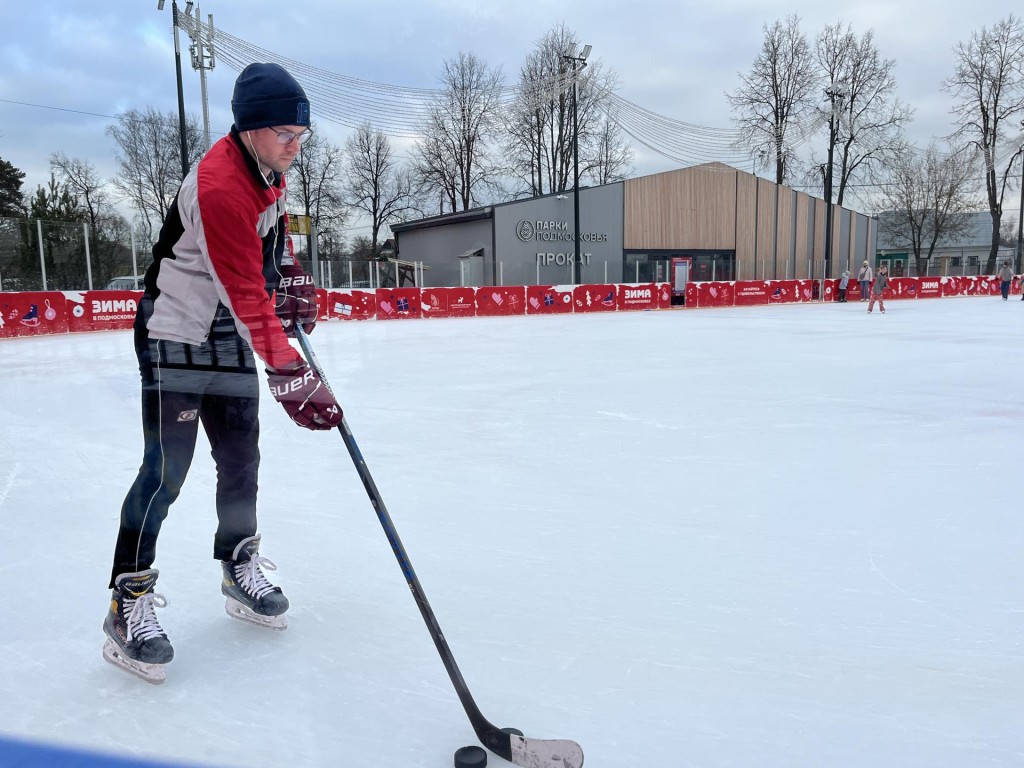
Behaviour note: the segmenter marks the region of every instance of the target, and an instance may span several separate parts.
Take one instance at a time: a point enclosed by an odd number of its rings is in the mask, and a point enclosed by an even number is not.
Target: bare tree
[[[927,262],[940,240],[950,241],[966,233],[970,221],[969,212],[976,209],[978,201],[973,196],[974,151],[968,147],[952,148],[943,152],[933,141],[923,152],[905,144],[887,167],[887,178],[879,186],[882,211],[879,216],[879,231],[889,243],[913,251],[919,275],[926,273]]]
[[[810,45],[800,28],[799,16],[790,15],[784,24],[779,21],[764,27],[764,41],[749,73],[740,76],[741,84],[737,90],[726,95],[736,115],[735,119],[741,135],[740,144],[753,150],[761,167],[774,167],[776,183],[783,184],[794,174],[793,163],[796,145],[804,139],[802,126],[815,107],[813,96],[818,84]]]
[[[576,35],[560,23],[542,37],[522,64],[517,97],[509,109],[506,125],[505,155],[512,174],[520,184],[519,193],[533,196],[564,191],[572,186],[574,180],[572,107],[574,71],[568,59],[580,46]],[[580,166],[580,174],[600,183],[620,179],[628,172],[632,155],[617,124],[610,122],[604,114],[604,104],[616,85],[616,77],[605,70],[600,60],[591,60],[581,69],[576,70],[576,104]]]
[[[456,60],[446,60],[442,77],[443,90],[431,107],[428,122],[414,148],[415,166],[419,182],[427,187],[434,187],[451,211],[468,209],[480,203],[489,191],[497,189],[501,170],[491,152],[499,134],[502,85],[501,68],[492,69],[474,55],[462,52]]]
[[[1007,158],[1001,161],[1006,130],[1003,123],[1024,112],[1024,22],[1011,15],[989,28],[985,27],[973,33],[967,43],[960,43],[954,48],[957,62],[954,75],[943,83],[945,88],[958,99],[953,109],[958,118],[959,127],[954,136],[964,140],[977,149],[984,165],[987,202],[992,221],[991,246],[986,272],[995,273],[1005,192],[1012,181],[1011,172],[1021,152],[1019,148]],[[1010,135],[1017,134],[1012,127]]]
[[[543,36],[521,66],[517,96],[509,111],[505,129],[506,134],[505,153],[512,174],[522,186],[522,192],[531,196],[566,190],[572,183],[571,72],[563,55],[579,45],[575,35],[560,24]]]
[[[161,114],[152,107],[147,107],[146,111],[131,110],[119,116],[116,124],[107,127],[107,132],[116,142],[120,150],[117,159],[119,174],[113,181],[114,186],[129,202],[145,226],[149,239],[153,240],[153,230],[162,223],[182,181],[178,115],[174,113]],[[189,154],[189,165],[193,166],[203,154],[203,136],[195,116],[186,119],[186,144]]]
[[[76,157],[69,157],[62,152],[51,153],[49,162],[51,170],[77,200],[85,213],[87,222],[93,230],[99,229],[101,218],[111,213],[111,196],[108,188],[96,169],[90,162]]]
[[[315,132],[305,143],[288,172],[289,206],[293,212],[297,211],[309,217],[316,230],[318,254],[327,260],[337,255],[336,251],[343,242],[342,234],[347,218],[347,211],[341,179],[344,173],[344,155],[341,149],[327,141],[319,132]]]
[[[412,208],[412,185],[410,174],[398,164],[389,140],[382,132],[364,123],[346,140],[345,151],[348,161],[345,186],[346,202],[353,208],[369,217],[371,232],[370,239],[374,256],[379,255],[379,232],[391,222]]]
[[[601,185],[624,180],[632,170],[633,150],[623,138],[619,125],[606,115],[600,120],[594,133],[593,164],[588,173],[597,185]]]
[[[838,101],[828,149],[830,153],[836,152],[838,187],[836,203],[842,205],[852,179],[870,177],[872,169],[894,158],[894,151],[902,145],[902,128],[912,118],[912,110],[898,99],[893,71],[896,61],[881,57],[870,30],[857,39],[850,27],[839,24],[827,25],[816,41],[816,55],[825,82],[830,86],[842,86],[843,95]],[[829,119],[826,113],[821,119]]]
[[[50,155],[50,168],[55,178],[75,201],[89,227],[90,239],[90,255],[93,265],[93,278],[101,286],[114,276],[127,272],[132,263],[130,251],[126,245],[130,240],[129,223],[114,210],[109,184],[100,177],[95,167],[88,161],[57,152]]]

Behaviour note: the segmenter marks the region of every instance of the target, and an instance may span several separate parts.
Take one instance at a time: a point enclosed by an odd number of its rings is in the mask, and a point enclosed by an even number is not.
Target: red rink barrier
[[[377,289],[376,294],[376,302],[377,306],[376,319],[381,320],[415,318],[419,318],[421,314],[420,288],[395,288],[393,289]]]
[[[66,333],[68,329],[68,319],[65,298],[61,292],[49,291],[45,292],[0,293],[0,337],[14,337]]]
[[[769,303],[792,303],[799,301],[799,282],[795,280],[787,280],[777,281],[773,280],[766,283]]]
[[[570,313],[573,309],[573,299],[571,286],[538,285],[526,286],[526,314],[551,314]]]
[[[819,285],[819,281],[809,279],[797,280],[797,301],[802,302],[810,302],[818,300]]]
[[[376,295],[374,291],[351,290],[328,290],[327,295],[327,313],[329,318],[348,320],[364,320],[374,318],[376,314]]]
[[[685,289],[685,307],[689,309],[695,309],[699,307],[699,296],[698,283],[691,282],[686,284]]]
[[[838,300],[838,279],[828,279],[824,281],[825,296],[823,300],[830,302]]]
[[[476,316],[505,316],[526,314],[526,293],[525,286],[488,286],[476,288]]]
[[[978,278],[979,283],[978,290],[978,295],[985,295],[996,296],[1001,295],[1001,281],[996,277],[983,276]]]
[[[735,283],[714,281],[698,283],[698,304],[700,308],[711,307],[726,307],[733,306],[735,294]]]
[[[918,279],[918,287],[917,298],[940,298],[942,295],[942,284],[940,278],[936,277],[923,277]]]
[[[656,284],[655,285],[658,291],[658,309],[670,309],[672,306],[672,292],[670,284],[666,283]]]
[[[734,306],[755,306],[768,304],[771,291],[769,283],[764,281],[737,281],[734,286]]]
[[[613,285],[595,284],[593,285],[583,285],[575,286],[573,292],[573,298],[574,312],[581,313],[615,311],[617,303],[617,293]]]
[[[447,288],[429,288],[421,289],[421,309],[422,317],[434,318],[441,317],[470,317],[475,315],[476,288],[470,287],[449,287]]]
[[[907,277],[890,278],[888,289],[883,296],[886,300],[912,299],[917,298],[919,289],[919,279]]]
[[[851,276],[848,284],[846,298],[847,296],[847,302],[853,302],[858,301],[862,298],[866,298],[861,296],[860,282],[856,280],[855,276]]]
[[[81,332],[101,330],[123,330],[132,328],[142,291],[122,290],[118,291],[102,290],[103,291],[64,292],[67,311],[68,330],[72,332]]]
[[[954,276],[940,277],[940,281],[942,296],[947,297],[961,295],[960,278]]]
[[[632,310],[649,310],[658,309],[661,304],[661,296],[662,292],[655,283],[648,284],[621,284],[617,286],[617,307],[619,311]],[[670,307],[671,298],[669,294],[668,299]],[[664,293],[668,293],[666,286]]]

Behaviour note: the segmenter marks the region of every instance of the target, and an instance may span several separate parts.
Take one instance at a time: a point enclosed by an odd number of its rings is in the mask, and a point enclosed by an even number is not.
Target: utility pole
[[[194,29],[188,30],[192,41],[190,48],[192,68],[200,73],[200,77],[204,138],[204,150],[208,150],[211,144],[206,72],[215,68],[214,34],[213,17],[210,13],[205,35],[199,7],[195,7]]]
[[[821,294],[822,302],[825,296],[825,281],[829,278],[831,270],[833,230],[833,186],[834,148],[837,137],[837,104],[841,107],[846,98],[847,92],[845,82],[836,82],[829,85],[825,90],[825,96],[830,100],[829,127],[829,137],[827,161],[825,172],[826,219],[825,226],[825,242]]]
[[[177,93],[179,117],[179,130],[182,176],[183,180],[189,171],[189,162],[186,137],[186,123],[182,79],[179,28],[179,14],[177,0],[172,0],[172,19],[175,59]],[[190,13],[193,4],[192,0],[187,0],[186,9],[186,16]],[[157,10],[162,12],[164,5],[164,0],[158,0]]]
[[[1024,254],[1024,145],[1021,149],[1022,168],[1020,198],[1017,241],[1015,273],[1020,274],[1024,268],[1022,265]],[[1021,120],[1021,127],[1024,131],[1024,120]]]
[[[579,188],[579,161],[578,152],[579,148],[578,103],[578,72],[586,66],[588,58],[592,50],[592,46],[588,44],[584,48],[580,55],[576,56],[574,51],[568,54],[563,55],[563,59],[571,63],[573,74],[572,109],[573,131],[574,196],[574,249],[573,282],[578,285],[581,281],[581,246]]]

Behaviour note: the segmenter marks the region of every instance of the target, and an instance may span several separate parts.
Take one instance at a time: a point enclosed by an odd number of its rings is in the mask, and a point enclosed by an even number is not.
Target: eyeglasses
[[[289,145],[296,140],[301,145],[314,134],[311,129],[307,129],[297,134],[289,131],[279,130],[270,126],[270,128],[277,136],[278,143],[284,145]]]

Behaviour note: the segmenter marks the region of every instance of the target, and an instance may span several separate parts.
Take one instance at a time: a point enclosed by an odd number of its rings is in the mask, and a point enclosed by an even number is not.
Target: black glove
[[[318,374],[304,363],[301,367],[289,372],[268,370],[268,380],[272,394],[296,424],[312,430],[329,430],[339,425],[343,418],[343,411],[334,396],[320,378]]]
[[[294,336],[296,323],[301,323],[305,332],[311,333],[317,320],[318,314],[316,290],[312,277],[304,272],[298,264],[281,266],[281,276],[275,298],[275,311],[287,335]]]

